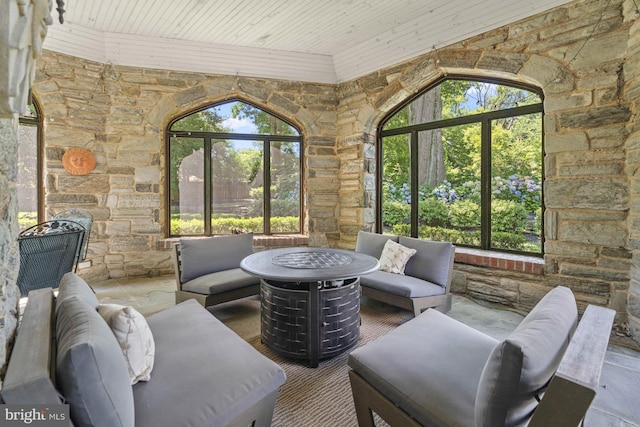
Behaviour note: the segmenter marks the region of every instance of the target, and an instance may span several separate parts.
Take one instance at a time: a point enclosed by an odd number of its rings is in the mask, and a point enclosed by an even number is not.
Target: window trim
[[[481,123],[482,140],[491,141],[491,122],[498,119],[529,114],[540,113],[542,122],[541,139],[542,185],[545,179],[544,162],[544,95],[542,89],[533,86],[498,78],[478,78],[474,76],[459,75],[453,76],[444,75],[438,78],[390,111],[379,123],[376,135],[376,216],[374,226],[380,233],[383,229],[382,222],[383,200],[383,177],[381,172],[384,170],[383,141],[385,137],[404,134],[409,136],[410,152],[410,165],[418,165],[417,145],[418,141],[418,132],[474,123]],[[392,129],[384,130],[386,122],[408,105],[423,95],[428,91],[448,80],[459,80],[501,85],[536,93],[541,98],[539,103],[480,113],[475,113],[463,116]],[[471,249],[536,257],[544,257],[544,215],[542,216],[541,253],[535,253],[494,248],[491,247],[491,236],[490,223],[486,218],[491,217],[491,179],[480,179],[483,184],[481,195],[481,243],[479,247],[473,246],[467,246]],[[412,237],[418,237],[418,190],[417,186],[411,186],[411,209],[410,228]],[[481,143],[481,176],[490,175],[491,165],[491,144]],[[418,182],[418,169],[413,167],[410,171],[412,182]],[[544,213],[544,196],[540,204]]]
[[[298,231],[293,234],[302,233],[304,221],[303,192],[303,185],[304,151],[303,147],[304,137],[300,128],[273,111],[241,98],[235,97],[216,102],[188,111],[169,121],[165,133],[165,171],[167,178],[164,186],[165,192],[165,219],[166,229],[165,234],[167,238],[187,236],[212,236],[211,227],[212,193],[210,156],[205,155],[212,152],[212,140],[228,140],[261,141],[263,145],[263,211],[269,215],[263,214],[263,232],[256,235],[269,235],[292,234],[291,232],[277,233],[271,232],[271,199],[270,194],[271,174],[266,172],[271,170],[271,150],[273,142],[296,142],[300,144],[299,165],[299,173],[300,181],[299,196],[300,206]],[[204,221],[204,233],[195,235],[171,235],[171,201],[170,182],[168,176],[170,169],[170,155],[171,137],[181,137],[202,138],[205,152],[204,169],[205,182],[204,207],[204,217],[210,219]],[[266,134],[250,134],[221,132],[179,131],[172,131],[171,127],[178,121],[186,117],[219,105],[228,104],[234,102],[242,102],[271,115],[286,123],[298,132],[298,136]]]

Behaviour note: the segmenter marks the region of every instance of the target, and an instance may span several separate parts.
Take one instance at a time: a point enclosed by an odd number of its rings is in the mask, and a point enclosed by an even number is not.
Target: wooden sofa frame
[[[181,279],[182,275],[181,264],[182,266],[180,247],[179,243],[175,243],[172,248],[172,256],[176,280],[177,289],[175,293],[175,300],[176,304],[191,299],[196,299],[202,306],[207,307],[243,298],[260,294],[260,287],[259,282],[258,284],[215,294],[203,294],[187,291],[182,289],[183,283]]]
[[[32,404],[41,405],[62,404],[61,398],[55,386],[56,341],[55,336],[55,300],[53,291],[50,287],[29,292],[28,300],[11,355],[0,395],[4,404]],[[273,413],[278,394],[277,390],[245,411],[225,427],[267,427],[271,425]],[[176,402],[166,402],[171,405]]]
[[[559,365],[529,423],[528,427],[577,427],[583,419],[596,394],[615,314],[614,310],[597,306],[589,305],[585,311]],[[421,427],[419,423],[371,385],[362,377],[351,369],[349,375],[359,427],[375,427],[372,410],[393,427]]]

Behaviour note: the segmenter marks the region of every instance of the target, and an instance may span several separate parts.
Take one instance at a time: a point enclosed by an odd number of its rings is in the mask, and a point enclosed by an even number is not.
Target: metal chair
[[[81,224],[70,220],[50,220],[23,230],[19,235],[18,239],[20,255],[20,268],[17,283],[22,296],[27,296],[30,290],[49,287],[57,288],[63,275],[68,272],[75,271],[79,257],[85,229]]]
[[[86,258],[87,250],[92,227],[93,217],[89,212],[76,208],[72,208],[60,212],[53,216],[52,219],[64,219],[73,221],[82,225],[85,229],[85,231],[79,253],[79,260],[81,261]]]

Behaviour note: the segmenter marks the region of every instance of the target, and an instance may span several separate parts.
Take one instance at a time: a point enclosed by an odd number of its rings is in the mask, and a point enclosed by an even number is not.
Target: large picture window
[[[243,101],[234,100],[206,108],[175,120],[170,125],[168,130],[167,171],[170,236],[229,234],[248,231],[265,234],[286,233],[299,233],[301,229],[301,142],[300,133],[294,126],[271,114]]]
[[[543,108],[541,96],[533,89],[513,86],[498,82],[446,79],[433,86],[393,113],[382,122],[379,134],[378,203],[377,228],[382,231],[434,240],[447,240],[461,246],[538,255],[542,255],[542,124]]]

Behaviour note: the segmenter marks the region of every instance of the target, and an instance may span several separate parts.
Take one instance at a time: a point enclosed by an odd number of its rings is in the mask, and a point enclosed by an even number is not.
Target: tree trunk
[[[446,171],[444,161],[444,151],[442,137],[442,133],[440,129],[419,132],[418,137],[418,185],[428,184],[429,186],[434,187],[443,182],[446,178]],[[408,117],[409,125],[419,124],[439,120],[442,118],[442,104],[439,86],[434,88],[412,102],[408,107]]]

